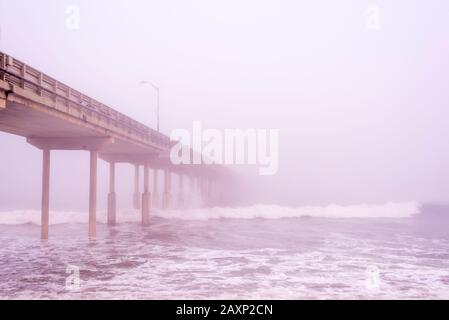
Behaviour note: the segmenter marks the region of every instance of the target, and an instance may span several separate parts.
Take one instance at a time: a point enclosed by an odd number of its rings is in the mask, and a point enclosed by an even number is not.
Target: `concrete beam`
[[[207,179],[207,200],[208,206],[212,206],[213,204],[213,183],[211,179]]]
[[[108,162],[123,163],[134,164],[138,164],[142,165],[146,163],[152,163],[157,157],[157,155],[152,153],[138,154],[124,154],[116,153],[118,154],[106,153],[100,153],[100,158]]]
[[[31,137],[27,138],[27,142],[32,145],[40,149],[45,150],[45,149],[52,150],[100,150],[104,147],[110,144],[114,143],[114,139],[110,137],[48,137]]]

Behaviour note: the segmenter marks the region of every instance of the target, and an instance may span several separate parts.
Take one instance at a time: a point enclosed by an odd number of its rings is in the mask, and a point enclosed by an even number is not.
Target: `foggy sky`
[[[346,0],[282,1],[252,1],[172,0],[166,1],[66,0],[0,0],[0,49],[67,84],[146,124],[155,127],[156,94],[148,87],[138,85],[141,80],[154,81],[161,89],[161,128],[168,135],[173,128],[191,128],[193,120],[201,120],[205,126],[213,128],[274,128],[280,130],[280,169],[278,175],[271,177],[246,176],[247,182],[240,186],[253,201],[284,204],[375,203],[389,201],[449,201],[449,195],[449,25],[449,3],[443,0],[415,1]],[[0,208],[40,208],[41,152],[25,143],[23,138],[0,133]],[[88,161],[87,152],[53,152],[52,164],[51,207],[63,209],[87,207]],[[122,205],[126,206],[132,191],[132,166],[119,166],[117,182]],[[365,9],[371,3],[381,8],[381,23],[379,31],[366,28]],[[81,11],[80,30],[66,29],[66,7],[77,4]],[[104,204],[107,181],[107,167],[101,162],[99,177],[99,202]]]

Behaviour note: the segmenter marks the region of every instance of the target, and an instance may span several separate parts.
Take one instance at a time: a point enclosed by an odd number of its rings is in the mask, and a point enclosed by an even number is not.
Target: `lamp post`
[[[160,132],[160,89],[153,83],[149,81],[141,81],[140,84],[143,85],[149,85],[156,91],[157,95],[157,131]]]

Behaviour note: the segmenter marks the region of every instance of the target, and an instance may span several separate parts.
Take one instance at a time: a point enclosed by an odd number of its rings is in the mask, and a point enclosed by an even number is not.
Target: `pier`
[[[201,196],[205,205],[212,205],[220,203],[220,192],[216,191],[219,179],[225,175],[224,168],[214,165],[172,165],[169,154],[174,142],[167,136],[137,121],[45,74],[9,55],[0,52],[0,131],[25,137],[27,142],[42,151],[42,192],[41,215],[41,239],[49,239],[51,155],[52,150],[83,150],[90,153],[88,234],[89,238],[96,238],[97,190],[97,172],[98,158],[109,163],[109,191],[107,205],[107,219],[109,225],[115,225],[117,221],[115,168],[117,163],[127,163],[134,169],[134,197],[130,200],[135,208],[141,210],[141,223],[145,225],[149,224],[153,203],[165,210],[172,208],[172,175],[178,175],[180,186],[178,202],[185,206],[187,197],[184,193],[184,179],[190,179],[190,185],[194,184],[195,178],[208,188],[201,188]],[[156,172],[163,172],[164,176],[163,182],[158,180]],[[139,190],[140,177],[143,177],[143,190]]]

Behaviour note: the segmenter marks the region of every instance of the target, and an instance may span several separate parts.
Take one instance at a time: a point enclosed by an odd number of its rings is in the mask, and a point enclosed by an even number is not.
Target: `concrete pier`
[[[166,169],[165,171],[164,169],[164,185],[163,200],[162,209],[167,210],[171,205],[171,174],[170,170]]]
[[[144,168],[144,190],[142,196],[142,217],[141,221],[142,225],[146,225],[149,224],[151,205],[151,195],[149,187],[149,165],[145,163]]]
[[[96,238],[96,220],[97,188],[97,167],[98,151],[92,150],[90,153],[90,172],[89,195],[89,221],[88,232],[89,238]]]
[[[139,165],[135,165],[134,184],[133,205],[136,210],[140,209],[141,207],[140,191],[139,176]]]
[[[108,225],[112,225],[111,226],[116,224],[116,202],[115,181],[115,162],[110,162],[109,179],[109,185],[108,204],[108,208],[107,212],[108,220]]]
[[[48,239],[49,231],[49,202],[50,180],[50,150],[46,149],[43,152],[43,159],[42,182],[42,192],[41,215],[41,239],[46,240]]]

